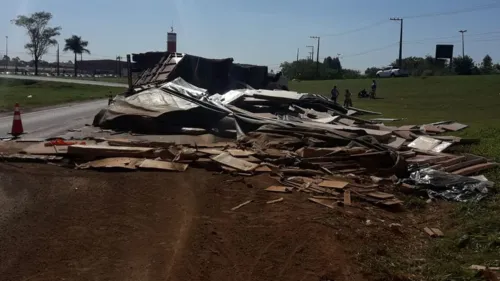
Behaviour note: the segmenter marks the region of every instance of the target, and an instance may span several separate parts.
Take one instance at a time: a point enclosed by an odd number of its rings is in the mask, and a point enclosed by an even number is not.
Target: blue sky
[[[309,49],[305,45],[316,45],[316,41],[308,37],[315,34],[321,36],[320,59],[340,53],[343,66],[362,70],[370,66],[384,66],[395,60],[398,54],[399,22],[388,21],[390,17],[404,17],[404,37],[403,56],[422,56],[435,53],[435,43],[451,43],[455,45],[455,55],[461,54],[461,38],[458,30],[467,29],[465,36],[465,52],[479,62],[485,54],[490,54],[495,62],[500,61],[500,0],[421,0],[417,1],[395,0],[220,0],[90,0],[83,1],[56,0],[2,0],[0,12],[0,55],[5,54],[5,35],[9,36],[9,56],[14,57],[29,58],[23,47],[27,40],[24,30],[9,22],[19,14],[26,14],[43,10],[51,12],[54,16],[52,24],[62,26],[62,33],[58,40],[63,44],[65,38],[75,34],[88,41],[92,59],[111,58],[129,53],[166,49],[166,35],[173,21],[177,37],[177,51],[212,58],[233,57],[237,62],[267,65],[274,69],[278,68],[280,62],[295,60],[298,47],[300,58],[305,58]],[[50,61],[55,60],[55,47],[43,59]],[[421,15],[438,14],[456,11],[450,15],[411,17]],[[62,53],[64,62],[74,57],[68,53]]]

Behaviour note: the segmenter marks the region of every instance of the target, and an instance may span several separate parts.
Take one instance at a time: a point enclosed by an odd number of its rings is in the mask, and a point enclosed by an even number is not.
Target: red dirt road
[[[366,217],[346,216],[344,211],[328,209],[309,202],[304,194],[281,194],[265,192],[263,188],[277,183],[266,175],[246,179],[242,182],[228,182],[236,178],[225,175],[217,175],[203,170],[191,169],[183,173],[147,172],[123,172],[107,173],[91,171],[76,171],[48,165],[14,165],[0,164],[0,280],[155,280],[260,280],[368,280],[354,260],[356,244],[367,234],[358,232],[358,227],[365,221]],[[248,200],[253,202],[235,211],[230,208]],[[265,202],[283,196],[285,201],[273,204]],[[388,214],[387,223],[394,221],[393,214]],[[351,230],[341,229],[352,224]],[[390,239],[381,240],[391,244]]]

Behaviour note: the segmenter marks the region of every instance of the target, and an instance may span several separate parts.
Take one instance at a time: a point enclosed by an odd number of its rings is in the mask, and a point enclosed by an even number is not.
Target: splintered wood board
[[[378,192],[373,192],[367,193],[368,196],[373,197],[379,199],[387,199],[394,198],[394,195],[392,194],[382,192],[376,191]]]
[[[346,187],[349,183],[344,181],[332,180],[324,180],[318,185],[321,187],[329,188],[342,189]]]
[[[291,188],[290,187],[282,186],[271,186],[269,187],[264,190],[271,192],[287,193],[291,192]]]

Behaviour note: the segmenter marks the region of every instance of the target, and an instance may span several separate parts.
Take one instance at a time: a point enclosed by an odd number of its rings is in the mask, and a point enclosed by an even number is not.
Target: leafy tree
[[[491,74],[493,71],[493,64],[491,56],[487,55],[483,58],[480,69],[481,73],[487,74]]]
[[[2,59],[2,61],[10,62],[8,61],[10,61],[10,57],[6,55],[4,55]]]
[[[471,75],[475,67],[474,61],[471,57],[466,55],[466,56],[457,57],[453,59],[453,66],[455,73],[459,74],[460,75]]]
[[[498,63],[497,63],[493,65],[494,70],[496,73],[500,73],[500,64]]]
[[[65,39],[66,42],[63,51],[73,51],[75,60],[74,58],[75,63],[77,60],[77,54],[80,54],[80,56],[84,53],[90,54],[90,51],[86,48],[88,45],[88,41],[84,41],[80,36],[72,35],[72,37]],[[76,63],[74,65],[74,75],[76,78],[77,74],[77,63]]]
[[[32,56],[34,61],[35,71],[35,75],[38,75],[38,63],[42,56],[46,54],[49,47],[57,44],[57,41],[53,38],[61,34],[60,33],[61,27],[49,27],[48,25],[52,17],[51,13],[42,11],[31,14],[27,16],[25,15],[20,15],[15,19],[11,21],[17,26],[25,28],[29,37],[29,43],[25,43],[25,47]]]
[[[333,58],[329,56],[324,59],[323,63],[326,67],[339,71],[343,70],[342,69],[342,67],[339,59],[340,58],[336,57]]]
[[[379,68],[375,67],[371,67],[367,68],[364,72],[364,73],[367,77],[374,78],[376,77],[376,72],[379,71]]]

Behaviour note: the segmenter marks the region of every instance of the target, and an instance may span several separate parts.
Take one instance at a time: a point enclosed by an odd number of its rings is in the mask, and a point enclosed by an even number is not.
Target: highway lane
[[[10,75],[0,74],[0,78],[15,79],[25,80],[44,81],[56,82],[65,83],[69,83],[91,85],[113,87],[127,88],[128,86],[127,84],[110,82],[79,79],[71,79],[52,77],[35,76],[15,75]]]
[[[85,124],[91,124],[95,115],[102,109],[106,107],[108,102],[105,98],[104,100],[99,100],[75,104],[37,111],[27,113],[23,115],[21,107],[21,114],[24,130],[26,134],[22,135],[22,139],[35,138],[47,138],[63,134],[71,129],[77,129],[85,126]],[[0,137],[7,137],[12,128],[13,116],[6,116],[4,117],[0,117]]]

